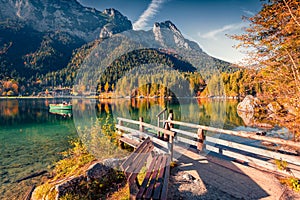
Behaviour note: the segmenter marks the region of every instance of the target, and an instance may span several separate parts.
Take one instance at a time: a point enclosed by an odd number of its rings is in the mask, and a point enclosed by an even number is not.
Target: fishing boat
[[[69,101],[69,103],[65,102],[58,104],[49,104],[50,110],[70,110],[72,109],[72,105]]]

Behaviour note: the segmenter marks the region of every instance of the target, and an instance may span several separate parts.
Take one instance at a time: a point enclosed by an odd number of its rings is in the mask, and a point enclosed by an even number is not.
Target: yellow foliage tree
[[[246,33],[241,35],[235,35],[231,37],[242,42],[236,47],[250,48],[249,55],[252,59],[249,59],[250,63],[257,70],[259,68],[255,81],[261,88],[265,98],[268,98],[279,102],[286,107],[291,107],[296,111],[295,116],[294,124],[300,123],[299,115],[300,107],[300,38],[300,0],[267,0],[264,4],[259,12],[254,17],[244,18],[250,22],[250,26],[245,29]],[[294,126],[294,130],[299,130],[299,127]]]
[[[107,93],[109,89],[109,83],[107,81],[104,87],[104,89]]]
[[[251,57],[251,64],[257,68],[258,65],[261,69],[257,77],[257,80],[263,83],[265,90],[268,90],[268,96],[276,99],[289,97],[288,98],[293,100],[292,104],[295,106],[300,106],[295,103],[299,101],[300,93],[300,47],[300,2],[297,0],[270,0],[264,4],[260,12],[253,17],[247,18],[250,22],[250,27],[245,29],[247,34],[231,36],[233,38],[241,41],[241,44],[237,47],[242,47],[251,48],[251,52],[248,53]]]

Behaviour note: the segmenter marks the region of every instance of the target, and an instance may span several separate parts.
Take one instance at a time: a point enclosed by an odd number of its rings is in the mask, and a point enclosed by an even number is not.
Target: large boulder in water
[[[261,103],[259,99],[254,97],[251,95],[247,95],[244,99],[243,101],[238,104],[237,109],[239,111],[252,113],[256,110],[254,109],[258,107],[262,104]]]
[[[246,112],[240,111],[238,110],[237,112],[239,116],[240,117],[241,117],[245,125],[246,126],[262,128],[266,129],[270,129],[274,127],[273,125],[266,123],[261,122],[257,119],[254,116],[254,112]]]
[[[239,116],[243,119],[245,125],[248,126],[257,127],[267,129],[273,128],[273,125],[266,123],[261,120],[266,113],[267,110],[266,110],[264,105],[263,104],[259,99],[252,96],[253,95],[247,95],[244,100],[238,104],[237,108],[237,112]],[[259,112],[260,118],[259,120],[256,116]],[[274,111],[276,107],[277,108],[274,103]],[[270,107],[273,111],[273,106],[272,108]]]
[[[252,126],[254,123],[254,113],[252,112],[245,112],[238,110],[237,111],[237,112],[240,118],[242,118],[243,121],[246,126]]]

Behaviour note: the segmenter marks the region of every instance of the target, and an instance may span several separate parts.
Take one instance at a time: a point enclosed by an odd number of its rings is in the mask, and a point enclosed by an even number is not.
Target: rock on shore
[[[55,181],[52,188],[51,187],[50,191],[55,190],[55,195],[56,193],[55,199],[57,200],[69,193],[80,193],[80,184],[85,182],[86,183],[90,181],[99,180],[103,179],[105,177],[109,177],[116,170],[118,170],[120,165],[123,161],[123,159],[117,159],[111,158],[113,159],[107,159],[103,161],[97,161],[90,164],[87,168],[84,173],[79,175],[68,177]],[[39,187],[37,187],[33,192],[31,198],[31,200],[47,200],[50,198],[45,194],[42,199],[37,195],[37,191]]]

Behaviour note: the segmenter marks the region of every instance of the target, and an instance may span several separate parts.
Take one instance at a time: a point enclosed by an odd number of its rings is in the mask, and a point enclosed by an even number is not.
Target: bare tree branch
[[[300,24],[292,12],[289,6],[286,1],[287,0],[283,0],[284,3],[288,9],[290,14],[291,14],[291,16],[294,20],[296,24],[300,27]]]

